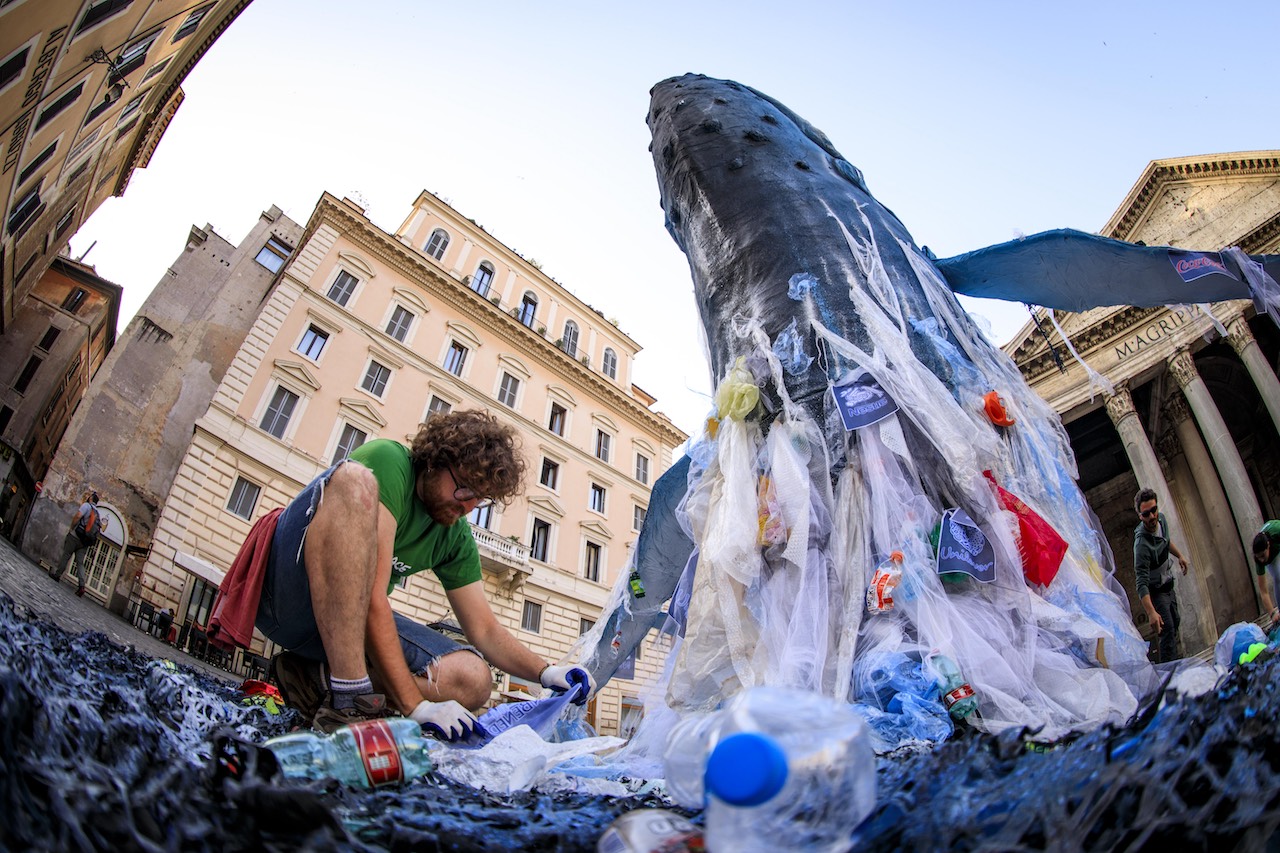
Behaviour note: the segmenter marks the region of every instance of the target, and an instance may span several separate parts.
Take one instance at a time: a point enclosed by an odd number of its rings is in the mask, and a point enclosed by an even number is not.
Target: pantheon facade
[[[1155,636],[1135,593],[1132,546],[1137,517],[1132,502],[1139,487],[1155,488],[1175,542],[1192,561],[1189,575],[1177,578],[1185,655],[1207,649],[1229,624],[1259,618],[1261,602],[1248,548],[1264,520],[1280,517],[1280,329],[1248,300],[1158,308],[1108,307],[1075,314],[1036,308],[1032,319],[1005,348],[1033,389],[1055,408],[1067,428],[1079,467],[1079,483],[1102,526],[1115,557],[1116,577],[1127,592],[1135,622],[1148,638]],[[1251,254],[1280,254],[1280,151],[1258,151],[1152,161],[1100,234],[1125,241],[1209,251],[1236,246]],[[1093,381],[1055,329],[1054,320],[1081,359],[1107,381]]]

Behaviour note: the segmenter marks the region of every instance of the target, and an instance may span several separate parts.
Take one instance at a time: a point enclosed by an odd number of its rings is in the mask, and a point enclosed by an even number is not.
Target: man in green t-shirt
[[[280,515],[273,538],[255,626],[288,651],[277,656],[272,667],[285,699],[322,731],[398,711],[449,740],[466,738],[477,723],[472,713],[490,699],[490,665],[557,691],[587,685],[581,703],[595,687],[586,671],[569,665],[551,665],[522,644],[498,622],[484,595],[479,556],[466,516],[479,505],[511,499],[521,488],[525,465],[517,450],[514,430],[483,411],[461,411],[432,416],[419,430],[410,448],[389,439],[371,440],[309,484]],[[470,647],[393,612],[388,595],[402,578],[430,569],[437,575]]]
[[[1259,585],[1264,611],[1273,622],[1280,618],[1280,612],[1275,604],[1280,595],[1280,520],[1269,520],[1263,526],[1252,542],[1252,552],[1255,565],[1255,573],[1260,578]],[[1270,586],[1267,581],[1266,575],[1270,576]]]

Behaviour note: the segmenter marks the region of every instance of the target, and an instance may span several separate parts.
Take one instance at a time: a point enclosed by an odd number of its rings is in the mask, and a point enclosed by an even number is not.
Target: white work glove
[[[447,700],[442,702],[421,701],[409,715],[411,719],[420,724],[425,731],[447,741],[453,742],[466,739],[482,730],[474,715],[455,700]]]
[[[585,686],[585,690],[580,690],[572,702],[577,705],[585,705],[588,699],[595,689],[595,684],[590,674],[584,669],[578,666],[568,665],[549,665],[541,672],[539,679],[542,686],[558,692],[575,690],[580,685]]]

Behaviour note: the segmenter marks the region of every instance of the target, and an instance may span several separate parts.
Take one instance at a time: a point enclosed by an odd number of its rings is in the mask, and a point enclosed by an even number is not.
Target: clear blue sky
[[[125,287],[124,324],[184,246],[188,227],[207,223],[236,243],[272,203],[304,223],[322,192],[362,195],[376,224],[394,231],[421,189],[433,190],[611,318],[643,346],[634,378],[685,431],[693,432],[709,408],[710,386],[685,260],[663,229],[644,120],[651,84],[689,71],[738,80],[778,99],[824,131],[914,235],[942,258],[1057,226],[1100,230],[1151,159],[1280,147],[1280,123],[1274,101],[1274,34],[1280,30],[1280,2],[1056,3],[717,2],[440,4],[415,0],[254,0],[185,81],[186,99],[147,169],[136,172],[125,197],[107,202],[71,242],[101,274]],[[969,302],[1002,344],[1028,319],[1023,307]]]

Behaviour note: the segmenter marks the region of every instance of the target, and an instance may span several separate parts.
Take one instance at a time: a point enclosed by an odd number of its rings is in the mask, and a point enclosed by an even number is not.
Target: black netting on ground
[[[174,671],[92,633],[75,636],[16,610],[9,598],[0,596],[0,848],[48,850],[593,850],[600,832],[621,812],[661,802],[544,794],[493,795],[428,777],[391,790],[353,791],[328,782],[286,783],[271,779],[247,742],[284,732],[292,720],[239,704],[236,690],[188,668]],[[1280,824],[1280,668],[1273,662],[1242,672],[1207,696],[1151,710],[1126,729],[1098,731],[1046,752],[1032,752],[1018,735],[965,737],[928,752],[881,761],[878,809],[857,833],[859,850],[1280,850],[1269,842]],[[241,773],[231,777],[215,772],[225,748],[235,752]]]

